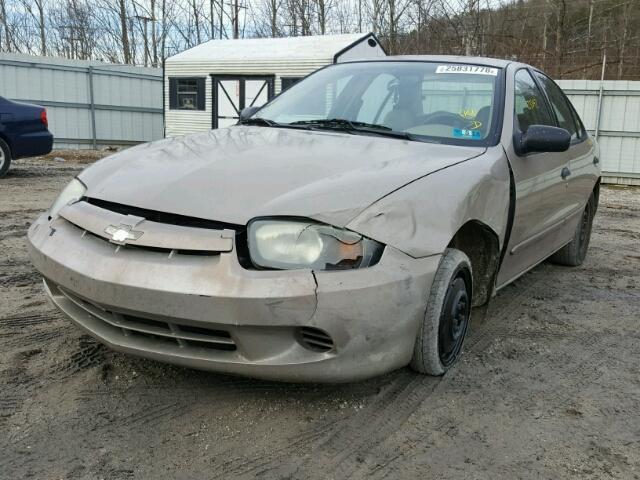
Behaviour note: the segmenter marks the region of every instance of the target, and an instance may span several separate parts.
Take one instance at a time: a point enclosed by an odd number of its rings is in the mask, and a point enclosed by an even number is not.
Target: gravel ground
[[[509,479],[525,478],[564,479],[640,478],[640,188],[604,188],[587,261],[581,268],[567,268],[544,263],[499,293],[485,314],[476,311],[462,361],[443,378],[421,377],[406,368],[366,382],[340,386],[279,384],[188,370],[111,352],[64,319],[45,299],[39,277],[26,258],[25,235],[30,221],[50,204],[61,188],[86,162],[71,156],[64,162],[51,159],[18,160],[0,187],[0,479],[54,479],[249,478],[284,479],[368,478]]]

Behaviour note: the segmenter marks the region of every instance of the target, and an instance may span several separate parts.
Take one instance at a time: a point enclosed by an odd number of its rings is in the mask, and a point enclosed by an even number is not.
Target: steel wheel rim
[[[0,168],[1,170],[4,165],[5,161],[5,155],[4,151],[0,146]]]
[[[438,345],[438,351],[440,360],[445,367],[451,365],[455,360],[460,352],[469,322],[471,303],[467,283],[465,280],[463,272],[459,272],[449,285],[446,293],[443,307],[440,319]]]
[[[581,256],[584,256],[586,254],[587,242],[588,236],[590,232],[590,215],[591,217],[590,208],[589,204],[585,209],[582,216],[581,221],[579,237],[579,247]]]

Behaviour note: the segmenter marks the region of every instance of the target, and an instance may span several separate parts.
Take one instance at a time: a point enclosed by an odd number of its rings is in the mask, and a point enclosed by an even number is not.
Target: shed
[[[326,65],[346,61],[384,57],[386,53],[373,33],[276,38],[264,38],[221,40],[211,40],[166,59],[164,69],[165,136],[172,136],[217,128],[235,124],[242,109],[249,106],[260,106],[305,76]]]

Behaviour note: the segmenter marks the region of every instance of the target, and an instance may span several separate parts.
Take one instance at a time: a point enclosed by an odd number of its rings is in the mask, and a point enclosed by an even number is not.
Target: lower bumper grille
[[[320,329],[312,327],[301,327],[299,330],[300,343],[311,350],[318,352],[326,352],[331,351],[334,347],[333,341],[330,335],[324,331]]]
[[[226,331],[147,318],[111,311],[101,306],[85,300],[59,287],[59,291],[69,300],[89,313],[95,318],[113,327],[120,329],[123,335],[127,337],[134,336],[145,337],[158,342],[168,343],[181,347],[202,348],[223,351],[236,351],[236,345],[230,334]]]

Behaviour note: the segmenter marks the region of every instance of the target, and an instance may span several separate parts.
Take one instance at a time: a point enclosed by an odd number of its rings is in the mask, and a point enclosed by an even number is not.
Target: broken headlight
[[[85,185],[77,179],[75,177],[62,191],[50,208],[48,214],[49,218],[53,218],[59,213],[62,208],[71,203],[77,201],[84,196],[86,189]]]
[[[271,269],[298,269],[307,268],[319,270],[335,270],[361,268],[371,266],[378,262],[384,248],[382,244],[351,231],[309,221],[261,219],[252,221],[248,229],[248,245],[252,263],[257,267]]]

